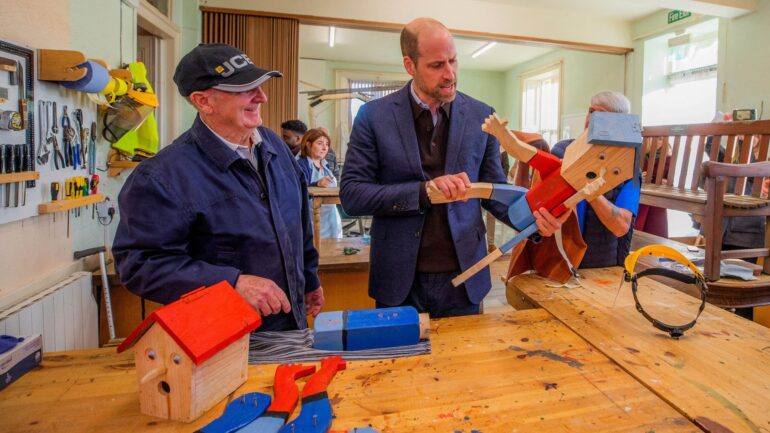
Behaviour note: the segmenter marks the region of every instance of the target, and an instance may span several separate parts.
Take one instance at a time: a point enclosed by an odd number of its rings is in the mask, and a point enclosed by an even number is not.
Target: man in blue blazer
[[[484,119],[494,111],[491,107],[457,91],[457,61],[453,37],[439,21],[421,17],[406,25],[401,34],[401,45],[405,69],[414,79],[399,91],[364,105],[358,112],[351,135],[341,181],[340,198],[345,211],[352,215],[372,215],[369,294],[376,300],[377,307],[411,305],[433,317],[478,314],[480,303],[492,287],[489,271],[480,272],[455,289],[450,280],[486,255],[485,229],[480,209],[481,205],[508,224],[507,207],[499,203],[474,199],[441,205],[430,205],[426,188],[431,179],[449,198],[463,197],[471,182],[505,183],[497,140],[480,129]]]

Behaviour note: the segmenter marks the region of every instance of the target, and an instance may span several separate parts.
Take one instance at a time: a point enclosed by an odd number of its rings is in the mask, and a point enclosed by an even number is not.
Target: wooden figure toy
[[[136,367],[139,382],[140,410],[145,414],[185,422],[193,421],[245,382],[247,378],[249,333],[261,325],[261,316],[227,282],[223,281],[211,287],[198,289],[183,296],[177,301],[153,312],[135,329],[117,349],[119,353],[134,346]]]
[[[536,234],[538,229],[532,212],[544,207],[557,218],[585,199],[590,201],[632,177],[639,171],[639,161],[641,142],[641,128],[638,116],[620,113],[594,112],[590,116],[589,126],[567,149],[563,160],[521,141],[506,127],[507,120],[501,121],[494,113],[486,119],[482,129],[497,138],[507,153],[517,159],[528,164],[540,173],[541,181],[531,189],[504,184],[474,183],[463,198],[491,199],[508,205],[510,222],[519,233],[507,242],[451,281],[456,287],[524,240]],[[451,201],[432,183],[429,189],[429,198],[432,203],[446,203]]]

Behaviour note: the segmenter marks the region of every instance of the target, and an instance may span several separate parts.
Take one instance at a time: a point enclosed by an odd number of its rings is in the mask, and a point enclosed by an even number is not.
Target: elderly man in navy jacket
[[[457,91],[457,58],[452,36],[443,24],[431,19],[421,18],[408,23],[401,33],[401,45],[405,69],[414,78],[403,89],[364,105],[359,111],[352,131],[341,182],[340,198],[346,212],[355,215],[372,215],[369,294],[374,298],[378,307],[410,305],[435,317],[478,314],[480,303],[491,287],[490,271],[479,272],[459,287],[453,287],[450,280],[486,255],[485,232],[480,205],[505,222],[509,222],[506,207],[498,203],[473,199],[442,205],[430,205],[425,190],[430,179],[450,198],[463,197],[471,181],[505,183],[506,177],[501,168],[498,143],[495,138],[481,131],[484,119],[494,111],[491,107]]]
[[[113,246],[117,270],[125,286],[137,295],[161,303],[168,303],[195,289],[225,280],[234,286],[236,291],[264,316],[260,330],[287,330],[307,327],[306,312],[316,316],[325,301],[317,274],[318,254],[313,245],[308,196],[304,174],[281,139],[262,124],[260,109],[268,98],[260,86],[271,77],[279,77],[280,72],[258,69],[247,56],[235,48],[225,44],[201,44],[185,56],[177,67],[174,78],[180,92],[199,111],[192,127],[154,157],[143,162],[128,179],[119,196],[121,219]]]

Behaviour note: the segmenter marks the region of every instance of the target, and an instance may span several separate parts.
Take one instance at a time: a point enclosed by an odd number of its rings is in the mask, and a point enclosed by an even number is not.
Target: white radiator
[[[92,274],[88,272],[77,272],[61,282],[27,299],[0,312],[0,333],[16,336],[27,336],[42,333],[43,341],[43,352],[94,348],[98,348],[98,327],[97,304],[92,292]]]

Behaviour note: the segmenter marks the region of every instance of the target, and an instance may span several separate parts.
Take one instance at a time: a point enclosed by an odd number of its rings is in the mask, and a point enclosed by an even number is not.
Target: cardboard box
[[[42,336],[38,334],[33,336],[24,337],[23,341],[18,343],[14,348],[4,353],[0,354],[0,390],[2,390],[20,377],[40,364],[42,356]]]

